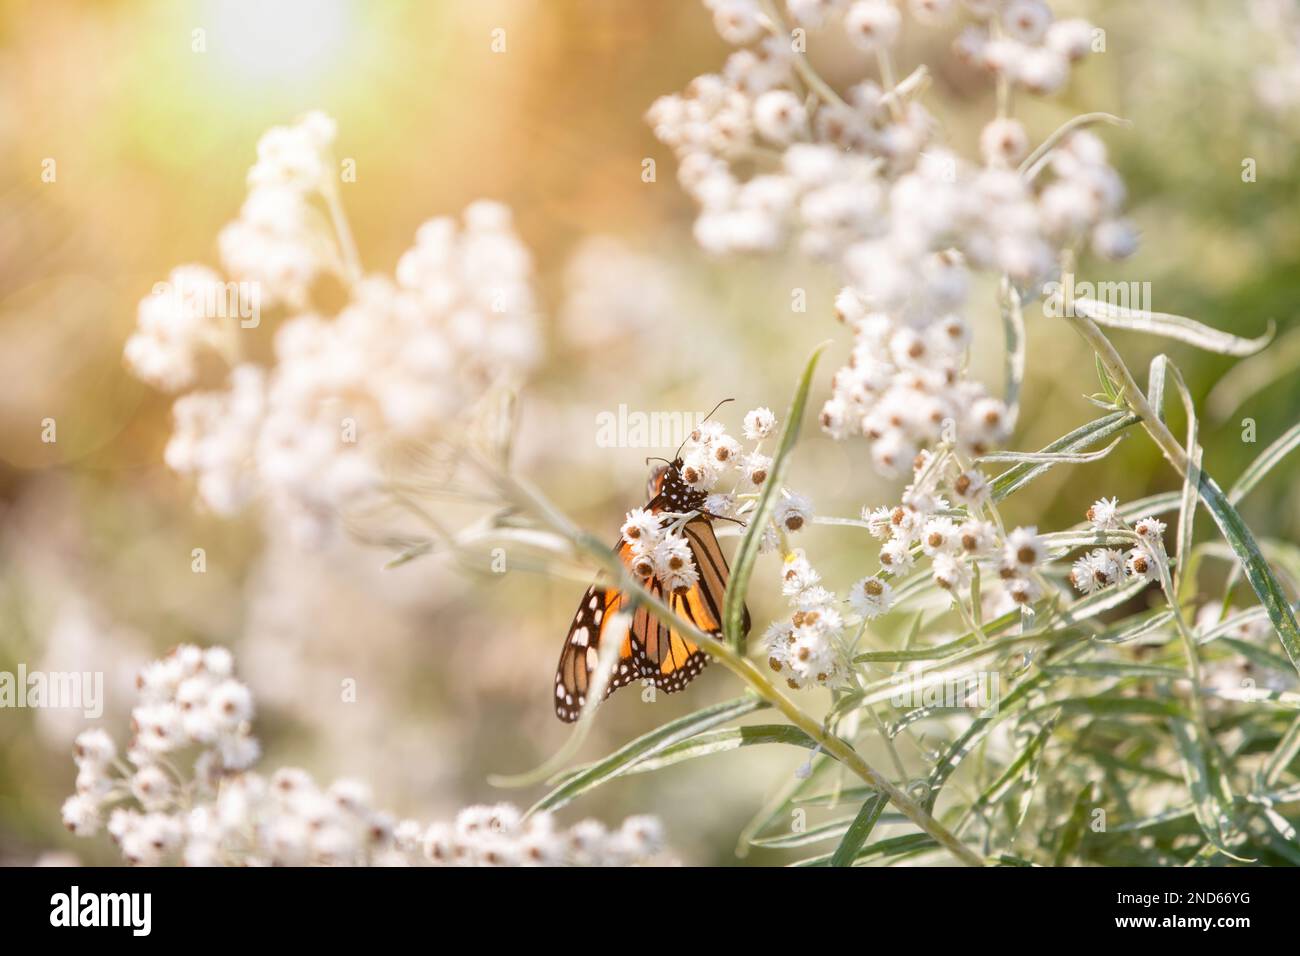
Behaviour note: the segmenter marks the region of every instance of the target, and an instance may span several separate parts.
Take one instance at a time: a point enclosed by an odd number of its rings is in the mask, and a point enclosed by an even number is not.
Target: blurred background
[[[487,196],[508,203],[534,260],[547,327],[547,365],[524,392],[517,466],[587,527],[609,538],[644,491],[644,456],[672,450],[598,447],[596,413],[618,409],[703,413],[723,397],[737,398],[721,415],[734,432],[745,409],[768,404],[781,416],[808,351],[825,338],[837,339],[814,393],[818,405],[848,346],[831,314],[835,276],[793,254],[754,260],[709,260],[691,241],[692,204],[675,183],[675,164],[642,119],[652,100],[720,67],[728,51],[697,1],[576,0],[365,4],[359,0],[89,1],[0,2],[0,669],[101,670],[107,675],[104,725],[123,745],[137,668],[180,641],[228,645],[257,697],[265,767],[300,764],[324,781],[347,774],[369,780],[380,806],[428,821],[480,800],[531,803],[542,791],[497,791],[486,776],[531,769],[567,739],[550,703],[554,664],[584,583],[523,572],[470,578],[434,557],[384,571],[387,554],[344,540],[305,553],[255,515],[227,521],[197,510],[190,487],[163,466],[171,399],[130,377],[120,359],[140,298],[177,263],[216,263],[215,235],[238,211],[259,134],[315,108],[337,118],[336,153],[357,163],[342,196],[367,270],[390,272],[421,222]],[[1276,320],[1280,342],[1238,373],[1232,360],[1127,333],[1115,337],[1135,372],[1167,350],[1204,406],[1205,468],[1224,485],[1300,414],[1300,162],[1300,40],[1293,3],[1133,2],[1053,2],[1057,15],[1083,15],[1106,30],[1107,51],[1084,62],[1063,95],[1016,106],[1036,142],[1074,114],[1102,109],[1131,119],[1132,129],[1103,129],[1145,241],[1123,266],[1083,262],[1080,279],[1150,281],[1154,307],[1252,337]],[[794,751],[755,748],[616,782],[563,812],[567,818],[658,812],[686,863],[734,864],[738,830],[805,759]],[[107,840],[74,840],[61,829],[58,806],[74,786],[70,742],[85,723],[79,712],[0,709],[0,863],[28,863],[64,851],[93,864],[117,859]],[[1052,472],[1008,505],[1007,520],[1052,529],[1074,524],[1097,496],[1137,497],[1177,486],[1151,445],[1135,433],[1105,462]],[[1081,396],[1097,390],[1092,360],[1082,345],[1031,312],[1024,410],[1012,447],[1033,450],[1094,415]],[[910,28],[902,68],[928,62],[936,80],[926,100],[953,146],[968,156],[993,109],[989,83],[954,62],[951,29]],[[850,516],[899,492],[872,472],[864,444],[831,442],[810,427],[789,478],[824,514]],[[630,691],[610,699],[583,750],[593,758],[671,717],[740,692],[730,675],[714,667],[686,691],[645,708]],[[1300,538],[1300,486],[1294,466],[1278,469],[1245,503],[1246,520],[1283,541]],[[815,526],[800,541],[832,586],[844,587],[875,557],[851,530]],[[996,392],[1001,386],[1001,333],[991,284],[973,314],[976,374]],[[824,76],[840,87],[872,73],[862,54],[835,47],[811,51]],[[753,851],[743,863],[785,862],[779,851]],[[776,609],[752,602],[757,634]],[[357,681],[357,702],[340,702],[340,681]],[[207,573],[190,571],[194,547],[206,549]],[[807,314],[791,312],[793,289],[806,290]],[[40,441],[45,418],[57,421],[57,443]],[[641,181],[645,157],[658,162],[656,182]],[[1244,418],[1256,421],[1257,443],[1242,442]],[[506,52],[491,51],[494,28],[505,29]],[[1242,182],[1243,160],[1255,160],[1256,182]],[[192,51],[193,30],[205,30],[206,51]],[[41,180],[46,159],[56,160],[56,181]]]

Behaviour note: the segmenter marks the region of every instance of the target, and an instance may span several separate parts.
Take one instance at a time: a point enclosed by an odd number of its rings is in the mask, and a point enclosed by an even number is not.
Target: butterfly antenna
[[[652,460],[662,461],[670,466],[673,465],[671,461],[665,458],[658,456],[647,456],[644,463],[648,464]]]
[[[700,422],[702,424],[710,419],[722,405],[736,400],[733,398],[727,398],[719,402]],[[683,440],[674,456],[674,460],[678,457],[682,448],[683,448],[687,440]]]

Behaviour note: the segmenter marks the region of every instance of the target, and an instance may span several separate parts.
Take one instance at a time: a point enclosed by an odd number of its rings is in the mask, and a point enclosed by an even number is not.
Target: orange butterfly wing
[[[684,688],[708,664],[708,655],[675,628],[667,627],[644,607],[637,607],[604,696],[638,679],[652,680],[656,687],[671,694]],[[576,614],[561,654],[555,682],[555,705],[558,718],[569,723],[577,719],[584,705],[610,619],[626,601],[626,595],[617,588],[605,588],[595,583],[587,590]],[[700,575],[696,584],[683,593],[669,593],[665,600],[674,612],[704,632],[721,635],[721,607],[729,572],[709,519],[701,514],[687,522],[683,529]],[[630,565],[633,556],[631,546],[621,538],[615,549],[624,563]],[[653,577],[646,586],[655,597],[665,598],[662,582]],[[742,627],[748,634],[750,619],[746,608]],[[658,501],[651,501],[651,510],[659,510]]]

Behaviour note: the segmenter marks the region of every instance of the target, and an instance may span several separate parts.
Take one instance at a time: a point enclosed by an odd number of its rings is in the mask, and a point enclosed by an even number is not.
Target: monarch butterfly
[[[681,528],[700,576],[690,588],[665,593],[664,583],[654,574],[644,581],[648,592],[664,600],[676,614],[708,634],[721,636],[721,612],[729,571],[712,526],[712,516],[704,508],[706,493],[692,488],[683,477],[681,457],[656,467],[649,475],[646,510],[655,514],[696,512]],[[710,659],[693,641],[660,622],[645,606],[636,607],[604,696],[636,680],[652,680],[655,686],[670,694],[683,689]],[[560,656],[555,681],[555,712],[562,721],[575,722],[584,707],[602,640],[617,611],[631,604],[625,592],[605,585],[598,579],[585,593],[572,622]],[[632,545],[621,535],[614,550],[630,568],[635,554]],[[751,621],[745,608],[742,631],[747,635]]]

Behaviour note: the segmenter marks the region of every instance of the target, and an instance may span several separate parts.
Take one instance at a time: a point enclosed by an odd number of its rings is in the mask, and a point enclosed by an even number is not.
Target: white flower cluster
[[[804,253],[838,263],[848,282],[836,309],[855,334],[853,357],[839,375],[822,415],[824,429],[836,438],[866,435],[877,467],[888,476],[903,470],[917,449],[934,444],[945,421],[952,421],[964,449],[977,451],[1002,441],[1011,425],[1007,409],[964,375],[969,329],[964,316],[972,268],[1008,277],[1024,300],[1032,299],[1057,270],[1060,251],[1087,239],[1100,254],[1117,258],[1133,252],[1137,239],[1132,225],[1116,217],[1124,190],[1095,135],[1076,131],[1050,155],[1050,176],[1026,177],[1016,168],[1029,152],[1028,133],[1009,116],[993,120],[981,135],[982,165],[969,162],[935,141],[937,123],[916,99],[925,84],[903,82],[891,90],[867,79],[840,96],[822,83],[804,96],[790,39],[755,0],[706,0],[723,38],[746,47],[732,53],[721,73],[696,77],[683,94],[660,97],[646,115],[656,134],[677,155],[679,180],[701,207],[694,229],[700,245],[711,252],[761,252],[778,248],[793,230]],[[1055,21],[1042,0],[993,0],[965,4],[981,23],[964,34],[958,49],[1031,93],[1052,93],[1066,81],[1069,63],[1092,50],[1094,28],[1080,20]],[[803,27],[838,23],[855,45],[886,59],[899,38],[902,17],[893,0],[789,0],[786,10]],[[908,4],[919,22],[946,20],[956,4],[939,0]]]
[[[307,308],[310,287],[317,275],[332,265],[334,254],[317,224],[320,209],[312,203],[314,197],[333,187],[330,149],[337,133],[334,120],[316,110],[292,126],[270,128],[257,144],[257,161],[248,174],[249,193],[236,220],[224,227],[217,239],[222,263],[227,272],[238,280],[256,283],[263,293],[263,302],[268,305],[282,302],[294,309]]]
[[[886,579],[894,579],[912,570],[918,562],[927,560],[934,585],[949,593],[955,605],[971,584],[975,567],[980,568],[983,596],[998,613],[1017,606],[1032,604],[1043,595],[1036,572],[1046,557],[1046,548],[1035,527],[1018,527],[1003,536],[997,524],[985,515],[990,492],[987,480],[976,468],[962,469],[945,452],[942,459],[922,451],[914,463],[914,481],[904,491],[900,505],[863,511],[869,532],[883,543],[879,555],[881,570],[878,576],[867,578],[857,586],[863,593],[854,597],[877,614],[888,610],[891,594]],[[953,506],[965,506],[964,513]]]
[[[782,571],[782,590],[795,610],[789,619],[775,621],[763,636],[770,667],[784,678],[792,689],[820,686],[834,687],[844,679],[847,669],[840,646],[845,622],[837,607],[839,600],[836,594],[821,586],[820,577],[800,549],[787,554]]]
[[[1104,35],[1083,19],[1056,20],[1048,4],[1042,0],[985,0],[966,4],[982,21],[966,28],[956,41],[955,48],[962,58],[1034,95],[1049,95],[1062,89],[1068,81],[1071,64],[1104,47]]]
[[[285,302],[294,312],[276,331],[273,365],[239,362],[234,324],[218,329],[201,306],[207,290],[227,288],[211,270],[188,266],[173,272],[171,285],[187,294],[149,297],[141,303],[140,329],[127,344],[127,361],[145,379],[174,389],[193,385],[198,352],[216,341],[232,366],[225,388],[186,394],[175,403],[175,430],[165,455],[174,471],[196,477],[199,498],[213,511],[231,515],[258,497],[282,511],[304,537],[319,535],[344,506],[377,489],[384,478],[384,454],[401,440],[428,442],[454,433],[473,419],[476,407],[493,388],[518,379],[536,364],[541,348],[535,312],[531,257],[514,232],[508,208],[482,200],[466,208],[462,224],[445,217],[428,221],[418,229],[415,245],[401,257],[394,277],[354,277],[337,256],[331,260],[351,299],[335,317],[308,312],[306,293],[282,275],[271,275],[283,258],[258,246],[243,220],[222,233],[223,259],[230,273],[262,290],[262,302]],[[258,162],[250,174],[250,203],[269,194],[292,198],[298,211],[320,212],[308,202],[314,193],[329,196],[326,148],[333,135],[332,121],[315,113],[297,126],[272,130],[260,141]],[[236,250],[256,264],[244,267],[230,259]],[[321,237],[324,217],[316,215],[312,229]]]
[[[614,833],[590,819],[564,831],[545,812],[525,818],[513,806],[473,807],[461,812],[454,823],[425,826],[375,809],[368,785],[346,778],[321,789],[303,769],[283,768],[266,777],[251,770],[261,751],[250,730],[254,702],[246,686],[232,678],[233,660],[226,649],[183,646],[145,668],[139,677],[140,702],[131,715],[135,736],[122,763],[110,734],[100,729],[86,730],[76,739],[77,791],[62,806],[63,823],[78,836],[93,836],[104,826],[130,865],[413,865],[628,865],[654,861],[663,851],[662,826],[652,817],[631,817]],[[183,776],[177,766],[180,756],[193,757],[193,775]]]
[[[1141,518],[1130,527],[1119,514],[1117,498],[1099,499],[1087,511],[1088,522],[1097,531],[1131,530],[1136,537],[1136,544],[1126,552],[1112,548],[1098,548],[1079,558],[1073,564],[1069,578],[1074,587],[1085,594],[1091,594],[1111,586],[1118,586],[1130,579],[1140,579],[1148,582],[1158,580],[1160,566],[1167,561],[1163,539],[1166,524],[1153,517]]]
[[[137,312],[137,329],[129,338],[124,348],[124,360],[138,378],[167,391],[176,391],[192,384],[197,378],[199,357],[206,349],[221,348],[223,337],[230,332],[222,326],[229,320],[222,315],[227,287],[216,272],[202,265],[185,265],[174,268],[166,281],[158,283],[150,295],[140,301]]]
[[[655,817],[635,816],[627,818],[618,830],[611,831],[596,820],[585,820],[566,830],[559,827],[550,814],[544,812],[525,817],[510,804],[469,807],[458,815],[453,823],[434,823],[424,833],[421,841],[424,857],[435,865],[470,866],[628,866],[654,862],[665,863],[663,827]]]
[[[690,544],[684,536],[670,529],[674,524],[673,519],[666,514],[655,514],[645,509],[633,509],[627,515],[621,530],[623,538],[630,546],[632,553],[630,567],[634,574],[646,580],[656,576],[668,591],[685,593],[698,582],[699,573],[693,559]]]

